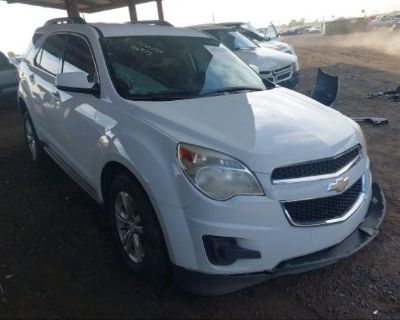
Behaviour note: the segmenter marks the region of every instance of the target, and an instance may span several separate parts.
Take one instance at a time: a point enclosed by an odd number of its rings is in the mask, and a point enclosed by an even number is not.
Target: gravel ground
[[[39,169],[32,165],[24,143],[20,117],[16,109],[0,110],[0,318],[154,318],[158,317],[195,318],[266,318],[400,318],[400,242],[399,189],[400,105],[386,100],[367,100],[367,94],[400,85],[400,69],[399,56],[385,54],[370,48],[341,45],[342,37],[314,37],[288,38],[297,50],[302,68],[301,92],[307,93],[312,87],[317,67],[321,66],[328,71],[341,76],[341,91],[335,107],[347,115],[356,116],[379,116],[389,118],[390,126],[378,127],[363,124],[376,179],[384,189],[387,197],[388,215],[376,240],[356,255],[330,267],[300,275],[280,278],[237,293],[220,297],[198,297],[181,293],[174,289],[169,278],[158,284],[152,284],[130,274],[122,264],[118,256],[102,209],[95,203],[54,164],[49,164],[47,168]]]

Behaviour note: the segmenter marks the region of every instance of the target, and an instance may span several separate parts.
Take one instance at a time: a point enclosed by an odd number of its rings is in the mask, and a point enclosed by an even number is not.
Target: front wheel
[[[157,280],[167,274],[169,267],[169,260],[162,232],[155,213],[149,200],[146,194],[138,182],[128,173],[124,173],[119,175],[114,179],[110,188],[108,199],[108,211],[110,218],[111,227],[117,242],[120,253],[127,266],[135,273],[146,274],[149,278]]]

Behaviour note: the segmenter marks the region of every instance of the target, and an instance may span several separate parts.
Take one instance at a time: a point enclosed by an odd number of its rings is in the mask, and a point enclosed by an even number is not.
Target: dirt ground
[[[400,318],[400,193],[400,149],[400,105],[386,100],[368,100],[367,94],[400,85],[400,57],[366,47],[361,43],[343,44],[344,37],[326,37],[304,36],[290,39],[299,55],[302,72],[300,91],[306,93],[312,88],[317,68],[321,66],[329,72],[340,75],[341,83],[340,95],[335,107],[347,115],[356,116],[377,116],[389,118],[390,126],[378,127],[363,125],[376,180],[383,186],[387,197],[388,215],[378,238],[361,252],[333,266],[301,275],[280,278],[237,293],[219,297],[198,297],[178,292],[168,280],[154,285],[130,274],[120,261],[103,213],[100,207],[95,203],[54,164],[45,169],[37,169],[31,162],[24,143],[20,117],[16,109],[0,110],[0,318],[190,318],[300,318]]]

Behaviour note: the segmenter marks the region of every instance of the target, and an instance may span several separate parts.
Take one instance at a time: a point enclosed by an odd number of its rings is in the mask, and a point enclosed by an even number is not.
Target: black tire
[[[26,110],[23,115],[25,140],[32,160],[36,165],[41,165],[47,161],[47,155],[40,143],[34,126],[29,114]]]
[[[123,260],[132,272],[146,276],[146,278],[157,281],[166,276],[169,271],[170,264],[162,231],[153,208],[145,192],[139,183],[128,173],[122,173],[115,177],[109,189],[107,207],[112,231],[116,240],[117,245]],[[135,209],[135,215],[139,215],[142,228],[141,241],[144,254],[141,261],[134,261],[132,257],[137,255],[130,255],[123,243],[122,237],[119,231],[119,221],[116,214],[118,203],[118,199],[125,193],[129,195],[133,202]]]

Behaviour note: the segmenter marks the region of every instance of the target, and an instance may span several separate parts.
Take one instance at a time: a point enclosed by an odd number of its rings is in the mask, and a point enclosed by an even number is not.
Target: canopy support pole
[[[138,20],[137,12],[136,8],[136,4],[135,0],[128,0],[128,5],[129,9],[130,17],[131,22],[137,22]]]
[[[65,0],[65,5],[67,10],[68,16],[69,17],[73,18],[74,17],[79,17],[78,0]]]
[[[157,0],[157,6],[159,19],[160,21],[164,21],[164,16],[163,7],[162,0]]]

